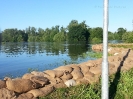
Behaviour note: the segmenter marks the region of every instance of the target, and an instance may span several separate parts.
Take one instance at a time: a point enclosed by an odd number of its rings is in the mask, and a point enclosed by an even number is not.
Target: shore
[[[101,70],[102,58],[100,58],[96,60],[89,60],[89,61],[78,64],[70,64],[65,66],[61,66],[52,70],[46,70],[42,72],[37,71],[33,71],[30,73],[25,74],[20,78],[18,78],[12,79],[8,77],[4,78],[4,80],[0,80],[0,93],[3,95],[0,95],[0,99],[5,99],[6,96],[7,98],[8,99],[35,99],[38,97],[42,97],[47,95],[52,92],[57,88],[65,88],[82,84],[91,84],[95,82],[98,82],[101,76]],[[116,46],[132,46],[132,44],[120,44],[118,45],[108,45],[110,46],[108,49],[108,53],[112,55],[108,57],[109,67],[109,75],[111,75],[117,73],[118,71],[122,71],[124,72],[130,70],[133,66],[133,57],[132,59],[133,54],[133,50],[129,48],[121,48]],[[95,51],[102,51],[102,45],[100,44],[98,45],[93,45],[92,48]],[[7,94],[8,92],[8,96]]]

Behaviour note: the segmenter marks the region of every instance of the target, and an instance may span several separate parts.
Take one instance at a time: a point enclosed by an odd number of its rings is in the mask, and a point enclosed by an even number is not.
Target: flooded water
[[[43,71],[47,69],[53,69],[59,66],[74,63],[79,63],[90,60],[91,60],[95,59],[90,57],[85,53],[92,52],[91,48],[91,44],[86,43],[84,42],[74,43],[60,42],[62,43],[48,42],[32,42],[28,43],[26,42],[22,42],[20,43],[1,43],[0,46],[0,79],[1,79],[6,76],[13,77],[17,77],[21,76],[25,73],[35,70]]]

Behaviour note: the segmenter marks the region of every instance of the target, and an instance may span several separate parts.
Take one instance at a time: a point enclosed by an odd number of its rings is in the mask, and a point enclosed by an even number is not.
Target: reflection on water
[[[62,65],[64,65],[71,62],[72,63],[78,63],[89,60],[90,59],[95,59],[90,57],[85,54],[86,53],[91,51],[91,45],[84,42],[73,43],[61,42],[60,43],[54,42],[41,42],[43,43],[36,42],[32,42],[28,43],[26,42],[23,42],[19,43],[10,43],[0,44],[0,61],[1,59],[0,65],[1,69],[0,70],[0,78],[1,78],[7,75],[8,76],[10,75],[14,77],[19,76],[20,76],[28,71],[29,68],[37,69],[41,71],[48,69],[52,69]]]

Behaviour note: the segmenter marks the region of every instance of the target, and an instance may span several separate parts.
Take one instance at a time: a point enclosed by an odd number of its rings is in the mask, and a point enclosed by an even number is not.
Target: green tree
[[[68,40],[71,41],[87,41],[89,37],[89,33],[87,29],[87,24],[86,26],[85,22],[79,23],[79,25],[77,21],[71,21],[71,22],[68,26]]]
[[[126,33],[127,30],[121,27],[117,29],[117,34],[120,36],[116,39],[122,40],[122,36],[125,32]]]
[[[54,36],[53,41],[59,41],[57,42],[61,41],[65,41],[66,39],[65,34],[63,32],[59,32],[61,33],[58,33]]]
[[[102,41],[103,37],[103,29],[100,27],[95,27],[97,28],[92,28],[88,31],[90,31],[90,40],[93,41],[94,41],[94,38],[98,40],[98,41]]]
[[[122,35],[122,40],[127,43],[133,43],[133,32],[127,32]]]

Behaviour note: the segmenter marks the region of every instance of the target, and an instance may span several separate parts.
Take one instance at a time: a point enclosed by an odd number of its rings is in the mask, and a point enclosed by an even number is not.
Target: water
[[[91,60],[95,59],[90,57],[85,53],[92,52],[91,48],[91,44],[85,43],[86,42],[75,43],[71,43],[63,42],[59,43],[51,42],[40,42],[42,43],[36,42],[32,42],[28,43],[26,42],[22,42],[20,43],[10,43],[0,44],[0,79],[2,79],[6,76],[13,77],[19,77],[28,72],[31,70],[36,70],[43,71],[49,69],[53,69],[59,66],[72,63],[79,63],[90,60]]]

